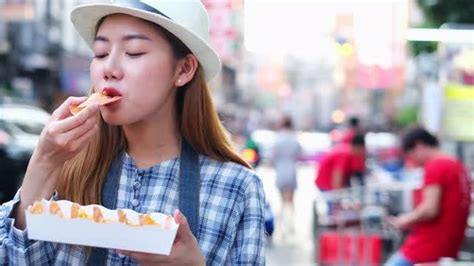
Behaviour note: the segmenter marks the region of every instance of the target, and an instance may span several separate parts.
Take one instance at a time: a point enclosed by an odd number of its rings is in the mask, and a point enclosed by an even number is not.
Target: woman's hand
[[[141,265],[205,265],[205,259],[200,250],[197,240],[192,233],[186,218],[184,216],[180,211],[176,210],[174,216],[175,220],[179,225],[176,238],[169,256],[144,253],[127,251],[117,251],[120,253],[130,257]]]
[[[60,166],[65,162],[75,156],[85,145],[97,131],[98,127],[97,121],[97,116],[98,104],[89,106],[76,115],[72,115],[69,110],[69,105],[78,105],[86,100],[86,97],[69,97],[66,101],[53,112],[51,121],[47,124],[43,130],[37,147],[34,156],[35,159],[39,159],[42,163],[56,167]]]
[[[22,184],[20,196],[20,203],[15,210],[15,226],[19,229],[25,229],[25,223],[24,210],[35,201],[44,198],[50,198],[55,190],[59,173],[63,164],[68,160],[75,156],[85,145],[97,131],[98,127],[97,122],[98,105],[89,106],[74,116],[69,112],[69,105],[77,105],[86,100],[86,97],[70,97],[60,106],[53,112],[52,117],[41,133],[37,146],[31,158]]]

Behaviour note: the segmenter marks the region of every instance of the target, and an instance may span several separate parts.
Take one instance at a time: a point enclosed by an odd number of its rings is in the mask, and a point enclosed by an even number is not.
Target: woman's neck
[[[128,152],[133,159],[137,167],[142,168],[146,168],[167,160],[169,160],[178,156],[180,152],[180,136],[175,117],[174,116],[170,116],[163,119],[158,119],[156,118],[129,125],[123,127],[125,135],[127,140]]]

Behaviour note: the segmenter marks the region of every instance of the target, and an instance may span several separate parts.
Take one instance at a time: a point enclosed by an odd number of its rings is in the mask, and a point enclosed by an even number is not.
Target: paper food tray
[[[106,248],[141,252],[165,255],[169,255],[173,243],[177,233],[178,225],[171,216],[159,213],[141,214],[129,209],[111,210],[99,205],[93,205],[81,206],[66,200],[56,201],[49,201],[43,200],[26,209],[26,220],[29,239],[63,243]]]

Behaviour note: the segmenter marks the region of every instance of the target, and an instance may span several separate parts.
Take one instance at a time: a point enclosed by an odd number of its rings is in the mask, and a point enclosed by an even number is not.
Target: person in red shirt
[[[412,128],[402,139],[402,147],[406,155],[419,165],[424,166],[424,181],[422,189],[422,200],[413,211],[403,214],[397,217],[390,217],[388,221],[401,230],[410,229],[409,234],[398,252],[389,259],[386,264],[390,266],[407,265],[413,265],[417,263],[437,262],[442,257],[456,258],[463,241],[469,213],[470,201],[470,178],[461,162],[441,152],[437,138],[422,128]]]
[[[315,181],[316,186],[322,191],[326,191],[343,188],[348,186],[351,176],[363,171],[364,167],[364,162],[361,162],[361,158],[365,158],[365,143],[363,135],[355,135],[352,139],[350,145],[340,145],[338,146],[324,157],[319,165],[319,167]]]
[[[361,133],[360,123],[358,118],[356,117],[351,117],[348,121],[348,127],[343,133],[340,140],[340,143],[349,145],[354,137],[359,134]]]

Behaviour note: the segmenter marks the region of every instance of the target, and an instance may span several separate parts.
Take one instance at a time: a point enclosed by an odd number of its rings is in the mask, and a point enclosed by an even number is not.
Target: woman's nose
[[[108,81],[109,80],[119,80],[123,78],[123,71],[122,66],[120,60],[121,59],[111,53],[106,59],[106,60],[104,68],[104,79]]]

